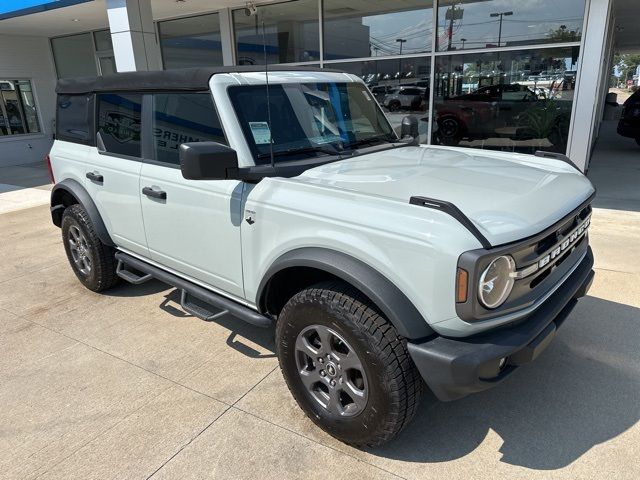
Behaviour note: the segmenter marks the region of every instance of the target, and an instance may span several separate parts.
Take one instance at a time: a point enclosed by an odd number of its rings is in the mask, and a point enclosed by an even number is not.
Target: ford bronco
[[[566,157],[555,154],[530,155],[417,145],[416,119],[407,116],[396,133],[368,89],[356,75],[310,68],[226,67],[118,74],[104,77],[60,80],[57,87],[57,135],[48,160],[55,185],[51,197],[52,222],[61,228],[64,247],[75,275],[88,289],[99,292],[113,287],[120,278],[136,285],[154,278],[180,290],[183,310],[208,321],[225,313],[260,327],[274,328],[277,354],[284,379],[300,407],[321,428],[342,441],[360,447],[378,445],[396,436],[415,414],[424,384],[443,402],[491,388],[542,353],[593,279],[593,256],[587,240],[594,186]]]

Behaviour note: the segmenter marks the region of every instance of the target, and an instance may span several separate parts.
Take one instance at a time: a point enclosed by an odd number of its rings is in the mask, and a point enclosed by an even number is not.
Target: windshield
[[[270,139],[273,147],[274,161],[280,162],[313,156],[334,155],[363,146],[397,141],[397,137],[373,97],[361,83],[293,83],[269,85],[271,125],[268,121],[266,85],[234,86],[229,88],[229,94],[247,141],[258,164],[270,163]]]

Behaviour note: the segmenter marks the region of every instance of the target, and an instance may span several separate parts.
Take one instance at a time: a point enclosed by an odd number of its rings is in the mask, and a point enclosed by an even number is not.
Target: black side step
[[[189,295],[187,291],[183,289],[181,292],[181,301],[180,299],[181,308],[186,312],[203,320],[208,321],[212,321],[225,315],[229,313],[228,310],[222,310],[218,312],[213,312],[209,310],[204,306],[199,305],[189,301],[188,296]]]
[[[205,320],[211,320],[221,316],[223,312],[213,313],[205,308],[188,301],[188,294],[193,296],[212,306],[222,310],[246,322],[259,327],[267,328],[273,326],[273,320],[245,306],[184,279],[122,252],[116,252],[115,256],[118,261],[134,269],[159,280],[182,291],[181,305],[189,313]]]
[[[142,275],[138,275],[135,273],[125,269],[125,265],[122,260],[118,260],[116,272],[117,276],[125,280],[130,283],[137,285],[144,283],[152,279],[152,275],[148,274]]]

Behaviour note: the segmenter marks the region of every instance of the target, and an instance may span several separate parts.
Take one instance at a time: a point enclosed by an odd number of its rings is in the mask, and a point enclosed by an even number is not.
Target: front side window
[[[153,118],[152,133],[153,137],[152,160],[179,165],[178,149],[180,144],[189,142],[212,141],[220,143],[226,143],[221,125],[212,101],[211,94],[207,93],[167,93],[153,95]]]
[[[26,80],[6,80],[0,79],[0,136],[17,135],[40,133],[40,129],[34,97],[30,81]]]
[[[106,152],[126,156],[141,157],[141,114],[142,94],[135,94],[105,93],[97,96],[98,112],[97,129]]]
[[[272,147],[275,161],[279,162],[313,156],[330,155],[361,146],[398,140],[387,120],[372,96],[361,83],[296,83],[269,85],[269,110],[267,106],[266,86],[260,85],[230,87],[229,93],[244,133],[258,164],[269,163]]]

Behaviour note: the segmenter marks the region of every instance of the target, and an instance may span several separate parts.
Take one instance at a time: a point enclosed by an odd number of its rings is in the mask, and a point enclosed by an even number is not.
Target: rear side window
[[[122,94],[108,93],[97,95],[97,124],[97,130],[101,137],[106,152],[134,157],[141,157],[141,116],[142,94]]]
[[[93,108],[93,95],[58,95],[57,100],[56,125],[56,139],[89,145],[93,144],[93,119],[94,115]]]
[[[153,140],[151,156],[152,160],[179,165],[178,149],[181,143],[208,141],[214,141],[220,143],[226,143],[221,125],[211,97],[211,93],[159,93],[153,95],[153,119],[152,130]]]

